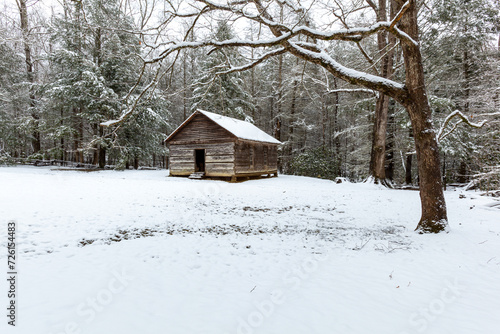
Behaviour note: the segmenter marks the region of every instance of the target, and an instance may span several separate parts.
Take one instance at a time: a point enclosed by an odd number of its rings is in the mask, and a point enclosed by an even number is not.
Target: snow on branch
[[[447,116],[439,130],[437,134],[437,140],[438,142],[445,138],[453,132],[457,128],[459,124],[464,123],[474,128],[481,128],[487,123],[486,119],[479,123],[474,123],[469,120],[468,117],[458,110],[455,110]],[[444,132],[444,131],[453,118],[458,117],[461,119],[456,123],[452,127],[448,132]]]
[[[378,92],[374,90],[363,88],[344,88],[332,89],[328,88],[330,87],[328,76],[327,73],[328,73],[324,67],[323,69],[325,76],[325,81],[320,80],[308,75],[308,79],[315,83],[320,85],[324,87],[326,91],[326,94],[347,93],[364,93],[371,94],[375,96],[378,96]]]
[[[485,167],[486,172],[475,173],[477,174],[472,175],[472,177],[478,180],[486,179],[492,176],[496,176],[500,174],[500,165],[495,165],[497,166],[489,166]]]
[[[294,37],[301,35],[309,37],[314,40],[322,40],[326,41],[339,40],[355,42],[359,42],[368,36],[375,34],[381,30],[386,30],[391,33],[404,42],[418,46],[418,43],[412,39],[409,35],[399,29],[395,26],[401,18],[410,5],[409,1],[404,5],[396,17],[391,21],[377,22],[368,27],[350,28],[328,31],[326,32],[314,29],[308,26],[299,26],[292,28],[286,26],[273,20],[272,16],[267,12],[265,7],[257,0],[253,2],[260,11],[258,14],[251,13],[245,10],[245,6],[241,8],[235,7],[238,5],[245,5],[247,2],[243,1],[233,2],[227,5],[216,3],[210,0],[196,0],[206,6],[195,13],[182,14],[172,13],[181,17],[192,16],[200,16],[205,12],[218,10],[232,13],[257,22],[268,27],[275,32],[276,38],[267,40],[256,41],[240,40],[237,39],[222,41],[180,42],[173,42],[172,45],[162,52],[159,57],[151,60],[150,62],[154,62],[163,59],[173,51],[186,48],[195,48],[211,46],[218,47],[233,47],[244,46],[256,48],[263,47],[267,47],[284,43]],[[294,8],[298,12],[302,12],[306,9],[300,8]],[[288,4],[290,8],[293,4]]]
[[[171,17],[194,17],[188,32],[182,41],[171,41],[161,53],[149,59],[143,59],[143,66],[138,80],[125,99],[129,100],[132,93],[136,91],[141,80],[147,65],[158,64],[161,68],[164,61],[171,55],[176,55],[170,67],[172,68],[182,50],[210,47],[217,49],[229,47],[242,47],[260,49],[273,48],[259,58],[243,66],[233,67],[223,71],[219,71],[216,76],[249,69],[274,56],[288,52],[300,58],[317,64],[336,76],[352,84],[363,86],[364,90],[348,90],[352,92],[365,92],[373,95],[373,91],[379,91],[400,101],[407,97],[407,90],[403,84],[375,75],[345,67],[334,60],[320,45],[321,41],[341,40],[359,43],[364,38],[385,30],[396,36],[403,42],[419,46],[411,37],[395,26],[409,7],[411,2],[407,1],[395,18],[390,21],[377,22],[367,27],[349,28],[327,31],[317,30],[307,25],[289,27],[275,20],[269,11],[269,5],[259,0],[235,0],[224,3],[218,3],[213,0],[196,0],[202,7],[193,6],[195,12],[180,14],[177,7],[172,6]],[[222,41],[212,40],[187,41],[187,36],[201,16],[213,11],[225,12],[235,14],[241,18],[252,20],[270,29],[274,37],[266,39],[252,40],[234,38]],[[101,123],[102,126],[109,126],[121,123],[133,113],[140,98],[149,90],[157,86],[159,69],[156,76],[149,85],[145,87],[120,118]],[[280,4],[292,8],[295,12],[305,14],[308,10],[287,0],[277,0]],[[300,36],[308,37],[308,41],[315,43],[299,41]]]
[[[253,41],[241,39],[234,39],[221,41],[209,40],[189,42],[185,39],[181,42],[173,42],[161,52],[158,56],[145,61],[149,64],[159,62],[163,60],[171,54],[182,49],[190,49],[206,47],[213,47],[217,48],[230,47],[240,47],[263,48],[281,45],[285,47],[294,37],[305,36],[313,40],[320,40],[327,41],[336,40],[349,41],[358,43],[366,37],[377,33],[381,30],[385,30],[393,34],[403,42],[418,46],[418,43],[407,34],[396,27],[397,22],[400,20],[410,5],[410,1],[407,1],[393,20],[389,21],[377,22],[367,27],[350,28],[328,31],[322,31],[312,28],[307,25],[297,26],[292,28],[285,25],[274,20],[272,15],[268,12],[268,8],[258,0],[250,1],[257,8],[257,13],[248,8],[249,2],[237,0],[229,2],[225,4],[217,3],[212,0],[195,0],[205,6],[193,12],[182,14],[173,8],[173,12],[169,12],[174,16],[183,17],[192,17],[196,16],[195,21],[202,15],[211,11],[219,11],[231,13],[238,15],[243,18],[249,19],[269,28],[276,37],[270,39]],[[301,6],[297,7],[288,0],[277,0],[283,5],[285,5],[298,13],[303,13],[307,10]]]
[[[390,29],[394,28],[397,23],[398,22],[399,22],[404,14],[408,9],[410,6],[410,1],[407,1],[402,7],[398,13],[396,14],[389,27]]]
[[[118,119],[114,120],[110,120],[100,123],[100,126],[107,127],[116,125],[120,125],[122,123],[133,114],[136,109],[138,104],[148,91],[153,88],[157,85],[160,78],[160,68],[156,72],[155,76],[148,85],[144,88],[142,90],[133,100],[133,102],[128,109],[126,109]],[[126,98],[126,100],[130,98],[133,92],[137,87],[144,73],[145,64],[140,75],[140,77],[136,84],[129,92]],[[114,130],[116,132],[118,128]]]
[[[329,90],[326,92],[330,94],[339,93],[366,93],[370,94],[377,95],[377,92],[373,90],[369,89],[358,88],[356,89],[349,89],[345,88],[347,89],[339,89]]]
[[[408,44],[411,44],[418,47],[419,45],[419,43],[413,39],[407,34],[398,28],[396,27],[391,27],[393,28],[388,28],[387,30],[392,33],[402,41]]]
[[[230,69],[216,73],[216,75],[222,75],[231,73],[236,72],[241,72],[252,68],[261,63],[269,58],[288,52],[286,48],[280,48],[275,50],[274,50],[267,53],[262,56],[254,61],[248,64],[242,66],[236,67],[231,67]]]
[[[378,76],[346,67],[334,60],[326,51],[316,52],[312,50],[304,48],[303,46],[296,43],[290,43],[292,49],[290,52],[299,57],[321,66],[336,76],[354,85],[360,85],[371,90],[374,90],[382,92],[396,99],[402,99],[407,93],[404,85],[400,83]]]
[[[132,115],[135,110],[135,109],[137,102],[132,105],[134,106],[130,108],[124,112],[122,114],[118,119],[105,121],[100,123],[100,126],[104,127],[108,127],[121,124],[122,123],[129,117]]]
[[[316,39],[325,40],[340,40],[358,42],[362,40],[363,38],[374,34],[381,30],[386,30],[394,35],[402,41],[418,47],[418,43],[407,34],[395,26],[399,21],[410,6],[410,2],[408,0],[393,20],[389,22],[385,21],[378,22],[368,27],[352,28],[341,29],[328,32],[323,32],[307,27],[301,26],[292,30],[293,35],[300,34]]]
[[[496,116],[500,116],[500,112],[494,112],[492,113],[486,113],[476,114],[476,116],[490,116],[488,117]]]
[[[226,47],[246,47],[257,48],[270,47],[275,46],[280,44],[291,37],[291,33],[287,33],[275,38],[270,39],[266,40],[255,41],[238,39],[233,39],[221,41],[217,41],[213,40],[206,41],[190,42],[186,41],[182,42],[174,42],[165,49],[158,57],[144,61],[148,64],[158,62],[164,59],[173,52],[178,51],[184,49],[193,49],[207,47],[223,48]]]
[[[270,15],[257,15],[250,13],[244,9],[245,5],[247,5],[248,1],[242,1],[243,8],[237,8],[233,3],[229,3],[227,6],[225,5],[215,3],[209,0],[195,0],[204,4],[211,10],[217,10],[224,11],[240,15],[245,18],[255,21],[259,23],[278,30],[283,32],[291,30],[286,26],[274,21]],[[255,0],[253,0],[254,4],[258,7],[259,3]],[[237,6],[241,3],[236,3]]]

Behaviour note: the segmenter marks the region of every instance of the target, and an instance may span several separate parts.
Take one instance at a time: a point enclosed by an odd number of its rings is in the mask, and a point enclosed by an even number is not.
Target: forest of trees
[[[401,86],[390,89],[393,82],[411,85],[412,61],[421,60],[426,89],[421,90],[428,101],[434,131],[430,135],[439,147],[434,164],[438,162],[445,184],[473,182],[483,189],[500,189],[500,2],[495,0],[439,0],[417,1],[378,0],[322,1],[273,0],[265,1],[63,0],[57,1],[3,0],[0,16],[0,164],[17,163],[53,159],[120,169],[144,166],[165,168],[168,151],[163,142],[167,135],[198,108],[252,122],[282,142],[279,154],[279,169],[284,173],[333,179],[340,176],[359,181],[369,178],[387,185],[400,184],[417,185],[420,181],[413,125],[412,101],[422,102],[420,98],[403,96]],[[351,68],[380,79],[377,87],[363,76],[353,80]],[[418,35],[411,36],[411,14],[415,5],[415,25],[419,27]],[[335,60],[328,64],[319,50],[319,46]],[[100,123],[115,119],[120,120],[107,128]],[[382,27],[376,22],[393,22]]]

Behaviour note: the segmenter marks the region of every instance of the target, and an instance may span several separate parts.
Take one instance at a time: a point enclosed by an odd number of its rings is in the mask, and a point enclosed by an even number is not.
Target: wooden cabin
[[[201,110],[197,110],[191,115],[174,131],[165,139],[170,151],[169,164],[171,176],[188,176],[192,178],[212,177],[217,178],[229,178],[233,183],[239,179],[265,175],[270,176],[277,176],[277,146],[282,143],[248,122]]]

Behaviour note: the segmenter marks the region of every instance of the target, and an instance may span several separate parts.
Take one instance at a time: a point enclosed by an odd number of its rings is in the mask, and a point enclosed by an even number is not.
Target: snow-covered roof
[[[196,113],[200,113],[204,115],[220,126],[228,131],[238,138],[255,141],[278,144],[282,143],[276,139],[255,126],[251,123],[245,121],[239,120],[199,109],[194,113],[171,134],[167,139],[167,141],[174,135],[186,124],[187,124]]]

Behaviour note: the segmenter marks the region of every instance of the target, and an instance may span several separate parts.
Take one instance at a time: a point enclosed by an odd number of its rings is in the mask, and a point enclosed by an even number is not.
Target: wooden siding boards
[[[170,139],[170,144],[209,143],[233,141],[237,138],[228,131],[221,127],[204,115],[200,113],[193,116],[189,122]]]
[[[185,176],[195,172],[195,160],[194,151],[198,149],[205,149],[205,172],[207,176],[222,177],[230,177],[234,175],[234,142],[227,143],[211,143],[189,144],[170,143],[170,171],[171,175],[180,176]]]
[[[235,136],[201,113],[195,113],[188,118],[183,126],[179,127],[169,138],[168,142],[170,151],[170,174],[174,176],[187,176],[195,172],[195,150],[205,149],[205,175],[215,177],[226,177],[247,176],[277,173],[277,144],[242,139]]]
[[[222,163],[229,162],[234,163],[234,156],[233,154],[231,155],[207,155],[206,158],[206,163]]]
[[[273,173],[277,173],[277,150],[276,145],[249,141],[238,140],[235,146],[235,175],[255,174],[262,173],[260,174]],[[267,159],[265,159],[264,151],[266,151]]]

